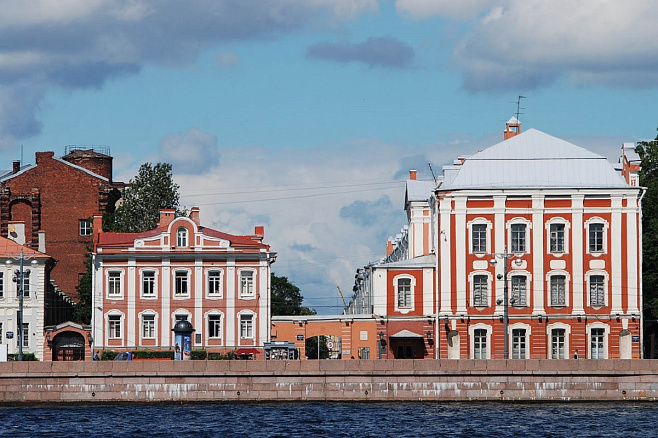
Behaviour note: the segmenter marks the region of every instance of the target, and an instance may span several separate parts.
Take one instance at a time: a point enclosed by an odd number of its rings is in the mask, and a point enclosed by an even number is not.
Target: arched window
[[[186,228],[182,227],[179,227],[177,231],[177,246],[180,247],[184,247],[188,246],[188,233]]]

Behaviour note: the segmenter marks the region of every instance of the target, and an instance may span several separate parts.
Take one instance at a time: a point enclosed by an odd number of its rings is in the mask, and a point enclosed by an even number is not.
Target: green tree
[[[87,248],[87,252],[85,262],[86,273],[80,278],[79,283],[76,287],[78,294],[78,301],[73,308],[73,321],[82,324],[91,324],[92,304],[92,273],[91,269],[92,265],[91,260],[91,254],[92,248]]]
[[[179,186],[173,182],[171,163],[158,163],[154,165],[145,162],[140,168],[137,176],[130,181],[123,194],[123,203],[114,213],[110,213],[105,216],[103,222],[103,227],[106,231],[129,232],[139,232],[154,229],[157,225],[161,209],[168,208],[176,209],[180,215],[186,213],[179,210]]]
[[[316,314],[316,310],[302,306],[303,298],[299,288],[290,282],[286,276],[278,277],[275,273],[271,273],[271,315],[276,316],[284,315],[288,316],[305,315],[312,315]]]

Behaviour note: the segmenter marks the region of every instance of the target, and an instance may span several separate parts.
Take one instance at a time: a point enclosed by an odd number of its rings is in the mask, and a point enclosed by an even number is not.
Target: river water
[[[232,437],[236,436],[263,437],[461,437],[469,438],[482,437],[658,437],[658,404],[650,403],[485,403],[399,403],[284,403],[238,404],[140,405],[80,405],[0,408],[0,436],[47,437],[152,437]]]

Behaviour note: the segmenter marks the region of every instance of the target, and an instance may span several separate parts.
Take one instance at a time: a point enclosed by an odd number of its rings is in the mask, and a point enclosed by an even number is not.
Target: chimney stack
[[[417,171],[415,170],[410,170],[409,173],[409,179],[412,180],[416,180],[417,178]]]
[[[19,172],[20,170],[21,165],[21,161],[20,161],[16,160],[18,161],[13,161],[13,172],[11,173],[15,174]]]
[[[511,138],[521,133],[521,123],[516,117],[512,117],[507,121],[506,125],[506,129],[504,132],[504,140]]]
[[[189,217],[197,226],[198,228],[200,225],[200,211],[199,207],[192,207],[190,212]]]

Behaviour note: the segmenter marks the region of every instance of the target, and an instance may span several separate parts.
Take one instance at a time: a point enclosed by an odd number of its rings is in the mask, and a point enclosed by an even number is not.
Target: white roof
[[[599,155],[561,139],[549,135],[535,129],[529,130],[490,147],[465,159],[454,178],[446,181],[440,190],[489,189],[540,188],[626,188],[630,187],[607,160],[604,156]]]
[[[431,181],[407,180],[406,184],[405,205],[409,202],[418,201],[426,201],[430,199],[434,190],[436,187],[435,183]]]

